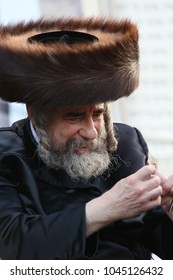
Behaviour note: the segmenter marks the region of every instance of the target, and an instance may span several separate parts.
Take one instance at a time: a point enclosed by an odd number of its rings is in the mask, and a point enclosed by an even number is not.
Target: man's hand
[[[162,193],[161,180],[160,176],[156,175],[156,169],[153,165],[149,165],[143,167],[135,173],[121,180],[114,185],[110,190],[106,192],[101,196],[88,202],[86,206],[87,235],[89,235],[103,227],[115,221],[127,218],[131,218],[155,207],[161,205],[161,197]]]
[[[162,195],[162,199],[161,204],[163,208],[168,214],[173,221],[173,175],[171,175],[162,185],[163,191]]]
[[[150,165],[142,168],[135,173],[120,181],[109,191],[105,193],[106,199],[106,203],[108,207],[112,207],[112,211],[118,213],[118,218],[122,219],[125,218],[129,218],[141,214],[141,213],[158,206],[161,204],[161,200],[162,188],[160,185],[161,181],[160,176],[156,175],[155,176],[156,168]]]

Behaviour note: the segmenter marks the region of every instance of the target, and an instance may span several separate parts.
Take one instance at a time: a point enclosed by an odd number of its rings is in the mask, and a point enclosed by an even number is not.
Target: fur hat
[[[36,105],[37,106],[44,106],[50,109],[60,106],[68,106],[98,103],[114,101],[124,96],[130,95],[138,85],[139,75],[138,31],[136,25],[127,20],[117,21],[111,19],[99,18],[82,19],[66,18],[62,18],[57,20],[42,20],[31,21],[27,23],[22,22],[16,25],[0,26],[0,97],[5,100],[11,102],[17,102]]]

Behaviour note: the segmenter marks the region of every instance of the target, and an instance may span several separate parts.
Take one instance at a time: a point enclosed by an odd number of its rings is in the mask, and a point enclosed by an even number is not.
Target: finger
[[[152,209],[161,205],[161,196],[159,196],[154,199],[150,200],[146,203],[144,208],[146,208],[144,210],[146,211]]]
[[[162,190],[161,186],[158,187],[153,189],[142,194],[139,199],[138,202],[139,200],[140,205],[146,205],[151,201],[157,200],[159,197],[159,201],[160,201]]]
[[[173,196],[173,175],[169,176],[169,177],[163,185],[164,194],[168,194],[168,192],[170,196]]]
[[[172,175],[170,176],[169,176],[165,183],[166,186],[170,188],[173,186],[173,175]]]
[[[165,184],[163,184],[162,187],[163,191],[162,196],[165,196],[169,194],[170,191],[171,193],[171,188]]]
[[[149,178],[156,173],[156,167],[152,165],[149,165],[145,166],[140,169],[136,172],[136,174],[140,180],[144,180],[143,181]]]
[[[160,183],[162,187],[166,182],[167,180],[167,178],[157,170],[156,171],[156,176],[157,174],[160,178],[161,182]]]
[[[163,191],[160,183],[161,183],[160,177],[158,175],[154,175],[152,176],[148,179],[146,179],[143,183],[143,185],[146,191],[149,191],[154,189],[158,187],[160,188],[158,189],[162,192],[160,193],[161,195]]]
[[[162,188],[163,187],[159,186],[153,189],[148,192],[147,193],[148,200],[154,200],[161,196],[162,192]]]

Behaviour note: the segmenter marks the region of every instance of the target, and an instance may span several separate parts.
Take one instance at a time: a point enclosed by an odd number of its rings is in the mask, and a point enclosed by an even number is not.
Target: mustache
[[[98,152],[104,149],[106,149],[107,145],[106,137],[105,135],[103,136],[97,136],[99,137],[93,140],[90,140],[78,138],[71,138],[67,141],[65,146],[67,151],[73,152],[76,148],[85,147],[89,148],[90,152]]]
[[[88,140],[77,138],[71,138],[70,140],[69,138],[66,144],[66,148],[71,151],[72,151],[77,148],[84,147],[88,147],[91,151],[96,150],[98,145],[98,141],[96,140]]]
[[[106,135],[99,135],[96,139],[92,140],[84,139],[80,138],[76,138],[72,137],[68,139],[66,143],[61,144],[57,146],[55,142],[51,144],[49,148],[52,152],[56,152],[57,154],[62,153],[66,153],[73,154],[76,148],[85,147],[89,148],[90,152],[98,152],[102,151],[107,148],[107,146]]]

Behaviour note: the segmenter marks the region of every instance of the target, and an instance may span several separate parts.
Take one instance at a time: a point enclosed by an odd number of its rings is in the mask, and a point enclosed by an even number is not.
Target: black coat
[[[150,251],[155,253],[164,259],[173,259],[173,244],[172,240],[173,232],[173,223],[163,211],[160,207],[135,218],[116,222],[108,226],[86,239],[85,234],[85,206],[86,202],[100,195],[105,191],[110,188],[119,180],[131,174],[147,163],[147,157],[148,151],[147,146],[141,134],[138,130],[126,125],[120,124],[115,125],[116,135],[119,141],[118,148],[113,158],[113,163],[116,170],[107,176],[106,172],[103,176],[96,179],[92,179],[86,183],[82,182],[73,182],[63,170],[56,171],[52,169],[47,169],[45,165],[38,159],[36,152],[36,144],[30,130],[29,121],[26,119],[16,123],[10,128],[4,128],[0,130],[0,257],[3,259],[120,259],[150,259]]]

